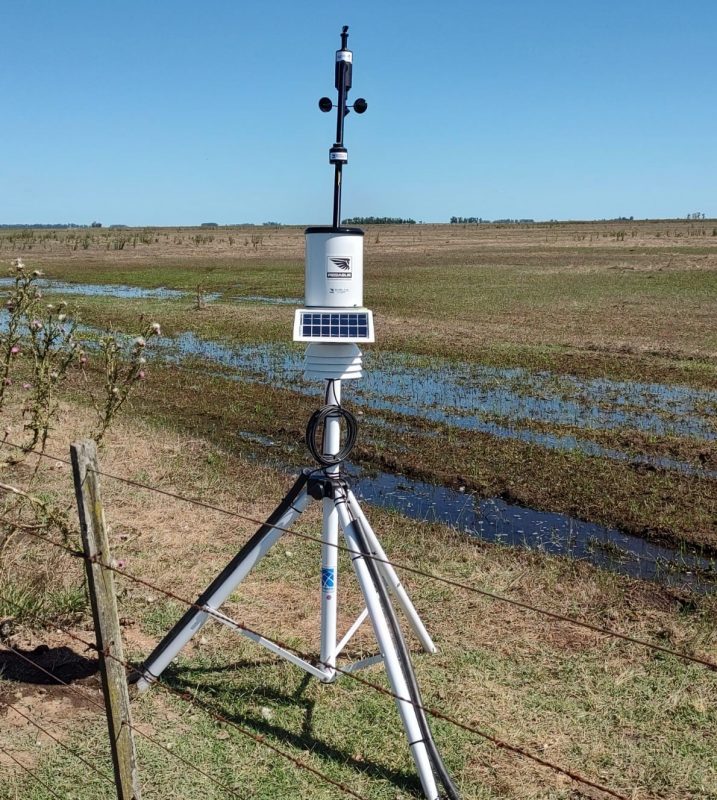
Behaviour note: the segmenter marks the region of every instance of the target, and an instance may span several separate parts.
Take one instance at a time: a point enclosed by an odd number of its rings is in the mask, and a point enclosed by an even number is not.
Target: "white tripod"
[[[337,678],[336,659],[368,616],[371,621],[381,654],[343,666],[341,672],[351,672],[381,661],[385,664],[393,693],[399,698],[396,702],[425,795],[432,800],[439,796],[427,748],[425,731],[405,674],[405,666],[397,649],[396,634],[387,617],[386,588],[390,593],[426,652],[435,653],[436,648],[392,566],[353,493],[341,473],[340,464],[336,463],[319,470],[305,470],[278,507],[197,600],[154,650],[142,667],[138,688],[145,691],[211,617],[303,669],[323,682],[332,682]],[[283,535],[309,504],[312,499],[321,499],[323,506],[321,589],[321,640],[319,661],[315,665],[262,636],[246,630],[220,612],[220,608],[250,571]],[[339,533],[343,534],[365,602],[365,608],[339,641],[337,637],[337,596]],[[328,381],[323,440],[323,453],[327,461],[339,454],[342,416],[350,416],[340,406],[340,380]]]

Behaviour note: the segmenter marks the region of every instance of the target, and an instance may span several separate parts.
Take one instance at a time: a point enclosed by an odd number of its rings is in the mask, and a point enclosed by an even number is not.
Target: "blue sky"
[[[301,224],[330,224],[332,175],[327,153],[334,137],[334,117],[317,110],[320,95],[333,95],[333,63],[342,24],[350,25],[349,47],[354,51],[354,86],[350,99],[365,96],[370,107],[364,116],[349,115],[345,132],[350,161],[345,173],[343,215],[409,216],[426,221],[447,221],[451,215],[545,219],[684,216],[697,210],[717,217],[717,82],[715,74],[717,3],[633,0],[593,2],[405,2],[245,2],[238,0],[111,2],[107,0],[28,0],[3,4],[0,148],[0,221],[167,225],[277,221]]]

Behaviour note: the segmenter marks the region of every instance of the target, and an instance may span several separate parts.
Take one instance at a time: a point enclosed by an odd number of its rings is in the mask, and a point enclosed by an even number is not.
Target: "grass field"
[[[526,225],[368,227],[365,240],[366,304],[376,314],[377,344],[366,348],[367,379],[344,391],[345,403],[362,415],[355,461],[366,474],[398,474],[459,492],[599,525],[702,560],[703,592],[631,578],[572,559],[472,539],[439,523],[369,506],[369,514],[391,557],[470,584],[717,661],[717,568],[717,222],[625,221]],[[140,318],[160,321],[164,336],[148,366],[148,378],[101,454],[108,471],[215,503],[263,519],[307,458],[301,443],[306,418],[320,403],[320,388],[300,381],[301,348],[290,343],[294,299],[303,294],[303,235],[299,228],[0,231],[0,261],[20,256],[49,280],[90,285],[82,296],[66,286],[60,293],[87,328],[136,332]],[[717,798],[717,681],[714,672],[410,575],[405,580],[440,647],[439,656],[415,655],[426,704],[608,785],[632,798]],[[216,626],[187,648],[167,680],[369,798],[415,797],[418,788],[391,701],[346,679],[325,688]],[[248,536],[253,526],[109,482],[104,488],[115,554],[134,573],[192,600]],[[245,796],[327,798],[337,793],[179,700],[155,691],[134,702],[139,726]],[[12,618],[10,644],[28,654],[42,647],[78,649],[52,623],[88,635],[80,566],[20,538],[0,554],[0,586],[48,621],[41,627],[0,602],[0,618]],[[236,618],[309,651],[316,650],[318,553],[310,543],[284,540],[227,608]],[[444,723],[436,723],[436,738],[466,798],[569,798],[601,796]],[[63,742],[108,770],[103,719],[89,701],[96,695],[96,676],[79,680],[79,694],[4,675],[0,666],[0,697],[56,727]],[[68,799],[110,798],[113,790],[99,779],[79,788],[87,770],[78,761],[8,708],[1,711],[0,743]],[[179,605],[129,583],[119,596],[131,656],[141,658],[179,615]],[[146,798],[229,797],[141,740],[140,758]],[[80,375],[74,375],[49,450],[65,456],[68,442],[88,430],[90,416]],[[29,463],[4,468],[2,480],[36,487],[68,506],[73,502],[67,469]],[[53,797],[0,753],[2,799]],[[358,595],[348,578],[341,586],[344,627],[358,609]],[[371,653],[372,640],[364,631],[352,646],[352,658]],[[117,285],[149,290],[140,296],[110,289]],[[317,531],[316,514],[302,522],[302,531]],[[184,295],[157,296],[157,288],[183,290]],[[374,666],[366,676],[382,683],[382,671]],[[89,381],[101,380],[91,357]],[[23,402],[19,388],[7,413]]]

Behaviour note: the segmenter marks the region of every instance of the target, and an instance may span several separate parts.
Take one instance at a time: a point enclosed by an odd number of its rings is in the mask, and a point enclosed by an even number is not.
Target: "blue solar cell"
[[[304,337],[317,339],[326,338],[359,339],[369,337],[368,314],[361,312],[302,312],[300,319],[300,328]]]

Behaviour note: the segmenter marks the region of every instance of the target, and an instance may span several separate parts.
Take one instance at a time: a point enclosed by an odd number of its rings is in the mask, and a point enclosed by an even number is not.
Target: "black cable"
[[[325,398],[325,405],[333,404],[337,406],[341,405],[336,388],[336,379],[327,379],[326,383]]]
[[[342,463],[349,455],[356,443],[358,432],[358,423],[354,415],[348,410],[337,404],[327,404],[313,413],[307,424],[305,439],[307,447],[313,458],[320,464],[324,466],[332,466]],[[328,418],[342,418],[346,425],[346,430],[344,443],[338,453],[329,455],[323,452],[323,436],[317,436]]]
[[[407,646],[394,608],[389,597],[385,583],[374,560],[369,557],[364,560],[375,587],[385,616],[392,633],[399,661],[416,715],[433,771],[446,791],[446,795],[449,800],[460,800],[460,796],[442,759],[434,740],[425,712],[420,690]],[[371,552],[361,520],[351,516],[360,551],[370,556]],[[348,505],[348,489],[343,480],[340,485]]]

